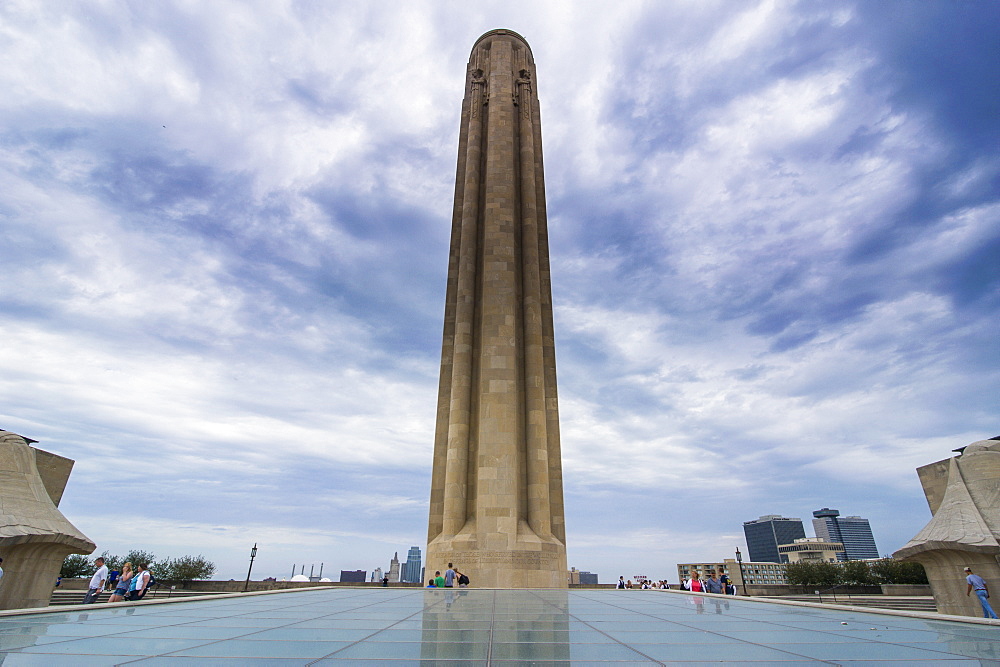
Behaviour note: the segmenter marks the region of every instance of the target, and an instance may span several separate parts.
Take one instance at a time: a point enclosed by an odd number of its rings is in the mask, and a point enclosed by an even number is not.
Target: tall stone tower
[[[492,30],[477,40],[468,63],[462,112],[446,300],[428,536],[427,571],[444,570],[450,561],[479,587],[567,587],[567,572],[550,276],[539,112],[535,67],[530,47],[520,35],[508,30]]]

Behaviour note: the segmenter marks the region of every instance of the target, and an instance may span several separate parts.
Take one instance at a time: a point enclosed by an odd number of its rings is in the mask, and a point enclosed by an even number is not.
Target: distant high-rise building
[[[372,573],[370,580],[370,582],[376,582],[376,581],[380,582],[383,576],[382,569],[377,567]]]
[[[402,582],[411,583],[421,583],[421,551],[419,547],[414,546],[409,549],[406,562],[402,564],[401,579]]]
[[[597,574],[584,571],[578,571],[574,566],[568,573],[569,585],[595,585],[598,583],[597,578]]]
[[[365,583],[367,571],[363,570],[357,570],[355,571],[341,571],[340,582],[346,582]]]
[[[777,515],[763,515],[756,520],[744,522],[743,526],[748,549],[749,560],[755,562],[763,562],[778,563],[787,562],[787,557],[783,560],[778,550],[778,545],[793,543],[795,539],[805,538],[805,534],[801,518],[788,518]]]
[[[398,558],[398,552],[395,552],[390,564],[389,572],[388,573],[389,581],[394,583],[400,581],[400,562]]]
[[[833,563],[843,559],[844,545],[838,542],[831,542],[819,537],[798,538],[794,543],[786,545],[778,545],[779,553],[783,558],[787,557],[789,563],[814,563],[818,562]]]
[[[840,512],[834,509],[825,508],[813,512],[813,524],[816,536],[831,542],[841,542],[844,546],[844,553],[838,557],[842,560],[852,560],[871,559],[879,557],[878,550],[868,520],[857,516],[840,517]]]

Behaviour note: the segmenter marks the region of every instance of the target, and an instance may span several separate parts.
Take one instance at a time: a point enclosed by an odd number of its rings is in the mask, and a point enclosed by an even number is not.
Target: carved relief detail
[[[514,104],[522,106],[522,117],[526,119],[530,119],[532,85],[530,72],[526,69],[521,69],[515,82],[514,93]]]
[[[469,70],[469,76],[471,80],[470,102],[471,110],[471,115],[474,119],[479,116],[480,107],[486,103],[487,99],[487,94],[485,93],[486,83],[482,69],[475,68]]]

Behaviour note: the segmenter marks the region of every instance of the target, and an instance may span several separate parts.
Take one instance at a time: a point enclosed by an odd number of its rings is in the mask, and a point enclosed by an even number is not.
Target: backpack
[[[460,574],[459,578],[458,576],[458,581],[459,585],[467,585],[471,582],[470,581],[467,575],[463,574]]]

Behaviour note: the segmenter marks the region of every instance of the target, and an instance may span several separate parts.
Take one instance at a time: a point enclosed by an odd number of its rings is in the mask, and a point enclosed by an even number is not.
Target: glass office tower
[[[401,581],[408,583],[421,583],[421,551],[419,547],[413,546],[409,550],[406,562],[402,564]]]
[[[840,517],[839,510],[824,508],[813,512],[813,524],[816,535],[832,542],[841,542],[844,546],[845,552],[837,557],[842,560],[857,560],[879,558],[878,552],[868,520],[858,516]]]
[[[804,529],[801,518],[788,518],[777,515],[765,515],[756,520],[744,522],[743,526],[749,554],[749,560],[753,562],[771,562],[776,563],[787,562],[787,555],[783,561],[778,549],[778,545],[791,544],[796,539],[805,537]]]

